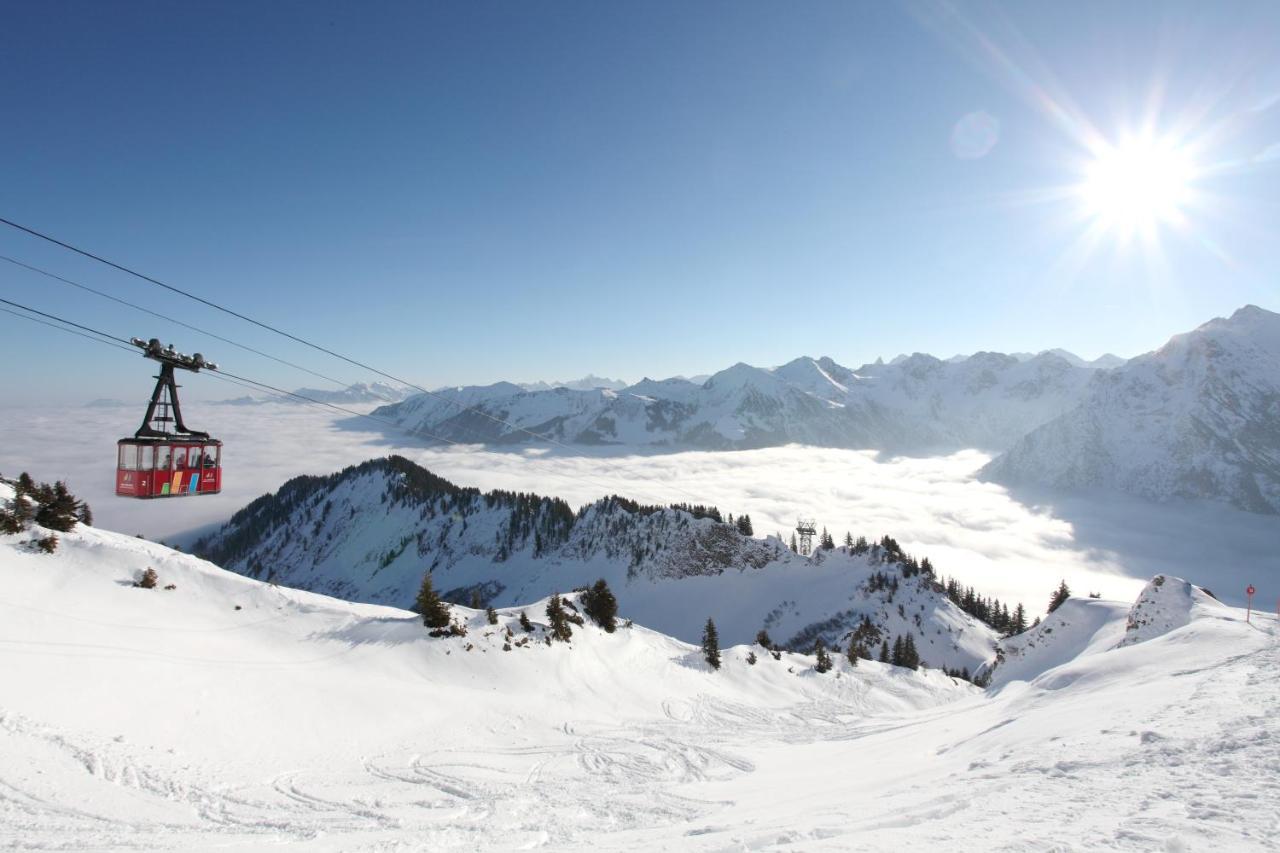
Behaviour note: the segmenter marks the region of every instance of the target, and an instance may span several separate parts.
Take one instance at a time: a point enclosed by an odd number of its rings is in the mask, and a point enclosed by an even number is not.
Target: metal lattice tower
[[[806,556],[810,555],[812,551],[812,539],[816,532],[816,520],[811,520],[799,519],[797,522],[796,531],[799,537],[798,544],[800,554]]]

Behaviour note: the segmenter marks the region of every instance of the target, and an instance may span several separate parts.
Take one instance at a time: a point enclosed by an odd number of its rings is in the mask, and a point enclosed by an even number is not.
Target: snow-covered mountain
[[[851,370],[827,358],[800,358],[774,369],[763,369],[740,363],[697,383],[678,378],[642,381],[622,389],[572,390],[564,387],[532,392],[511,383],[447,389],[377,409],[376,414],[408,430],[460,442],[499,444],[535,441],[541,435],[568,444],[717,449],[751,448],[796,443],[849,448],[874,448],[908,452],[970,448],[1003,449],[1023,434],[1074,407],[1095,371],[1046,352],[1027,361],[994,353],[978,353],[956,363],[917,353],[889,365],[878,363]]]
[[[403,400],[415,393],[412,389],[405,387],[382,382],[365,383],[359,382],[338,390],[326,389],[302,388],[296,389],[293,394],[323,403],[346,404],[394,403]],[[276,395],[275,396],[257,397],[245,396],[219,401],[222,405],[252,405],[269,402],[304,403],[304,401],[291,397]]]
[[[1033,484],[1068,489],[1111,488],[1158,500],[1182,498],[1218,500],[1252,512],[1280,513],[1280,315],[1249,305],[1226,319],[1216,318],[1190,332],[1173,337],[1162,349],[1134,358],[1121,367],[1095,375],[1078,406],[1032,431],[983,469],[984,477],[1009,485]]]
[[[714,618],[726,643],[749,642],[762,627],[779,643],[810,650],[817,639],[842,650],[865,617],[875,629],[871,647],[911,634],[921,657],[931,665],[974,672],[994,654],[995,632],[954,605],[931,576],[892,545],[818,550],[811,559],[795,554],[775,537],[753,538],[709,508],[678,509],[642,506],[622,498],[606,498],[575,512],[563,501],[525,494],[459,488],[405,459],[395,456],[365,463],[327,477],[300,477],[242,509],[227,525],[195,545],[194,551],[225,567],[258,578],[349,599],[405,607],[412,603],[425,571],[431,569],[436,587],[454,601],[511,606],[606,579],[636,621],[688,641],[696,641],[708,616]]]
[[[1280,662],[1275,617],[1207,604],[1173,577],[1133,609],[1142,624],[1131,642],[1120,643],[1132,615],[1123,603],[1081,602],[1103,614],[1081,630],[1100,640],[1041,663],[985,692],[940,673],[835,657],[832,672],[818,673],[813,656],[726,645],[719,671],[710,670],[697,648],[635,624],[608,634],[587,620],[567,643],[549,642],[544,602],[531,600],[493,614],[453,606],[466,636],[430,637],[416,614],[389,607],[350,603],[239,576],[152,542],[81,525],[62,535],[52,555],[29,547],[41,529],[0,537],[0,848],[20,850],[590,850],[597,851],[850,850],[1271,850],[1280,789],[1273,771],[1280,756]],[[148,568],[159,576],[152,590],[134,584]]]
[[[545,391],[557,388],[566,388],[572,390],[594,390],[599,389],[620,390],[628,386],[628,382],[589,374],[580,379],[569,381],[557,381],[547,382],[543,381],[519,383],[520,387],[526,391]]]

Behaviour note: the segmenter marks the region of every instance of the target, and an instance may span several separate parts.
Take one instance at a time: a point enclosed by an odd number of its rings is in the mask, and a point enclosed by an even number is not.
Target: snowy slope
[[[1158,500],[1211,499],[1254,512],[1280,513],[1280,315],[1249,305],[1226,319],[1214,319],[1191,332],[1174,337],[1160,350],[1135,358],[1122,367],[1098,374],[1079,406],[1029,433],[983,470],[984,477],[1009,485],[1035,484],[1068,489],[1115,489]]]
[[[826,358],[799,358],[771,370],[739,363],[696,384],[683,379],[645,380],[628,387],[579,390],[563,387],[532,390],[509,383],[443,390],[435,395],[419,395],[376,412],[405,428],[456,441],[501,444],[534,441],[534,434],[567,443],[717,449],[765,447],[796,442],[821,446],[912,451],[1007,447],[1021,435],[1070,409],[1079,399],[1095,370],[1047,352],[1025,361],[993,353],[979,353],[958,362],[945,362],[919,353],[889,365],[875,364],[852,370]]]
[[[589,837],[602,824],[615,831],[685,820],[704,809],[697,800],[665,793],[670,785],[741,775],[751,764],[688,740],[643,733],[667,721],[741,713],[773,714],[819,702],[850,718],[909,711],[968,695],[973,688],[934,672],[918,674],[869,662],[818,678],[810,658],[789,654],[748,667],[745,647],[725,650],[726,669],[713,675],[695,648],[638,626],[607,634],[592,625],[576,628],[572,643],[546,645],[542,601],[499,613],[499,625],[490,627],[482,612],[454,608],[469,630],[465,637],[430,639],[415,613],[350,603],[246,579],[150,542],[83,527],[64,535],[56,555],[38,555],[23,545],[33,534],[0,537],[0,670],[0,845],[41,846],[50,839],[79,849],[138,846],[188,849],[192,836],[251,849],[281,841],[318,842],[348,850],[342,837],[401,835],[430,849],[505,848]],[[131,584],[148,566],[158,571],[161,587],[140,590]],[[587,787],[627,788],[620,798],[596,801]],[[531,635],[518,627],[521,608],[538,624]],[[496,750],[476,765],[460,749]],[[578,777],[578,790],[560,791],[558,779]]]
[[[601,500],[575,513],[563,502],[540,497],[460,488],[399,457],[367,462],[326,478],[297,478],[238,512],[225,527],[196,545],[195,551],[233,570],[286,585],[360,601],[409,606],[427,569],[433,572],[435,586],[453,600],[508,606],[606,579],[636,621],[688,641],[696,641],[708,616],[716,620],[727,643],[749,642],[762,627],[778,642],[809,650],[816,639],[844,648],[850,633],[866,616],[879,627],[886,641],[911,632],[925,661],[933,665],[974,671],[994,654],[994,632],[953,605],[938,585],[923,575],[906,576],[902,564],[878,547],[862,555],[841,547],[807,559],[793,553],[774,537],[759,539],[740,534],[735,526],[680,510],[643,507],[622,499]]]
[[[498,627],[460,607],[468,636],[430,640],[414,615],[387,607],[351,604],[244,578],[146,541],[81,527],[65,535],[56,555],[34,554],[21,543],[32,535],[0,537],[0,846],[17,849],[172,850],[820,850],[1272,850],[1280,799],[1279,652],[1273,620],[1245,626],[1238,610],[1161,605],[1177,628],[1131,645],[1094,651],[987,694],[934,672],[917,673],[867,662],[819,676],[803,655],[746,664],[747,648],[727,649],[724,669],[711,674],[692,647],[637,626],[610,634],[584,626],[567,646],[531,642],[502,651],[517,610],[500,611]],[[129,582],[148,565],[176,589],[137,590]]]

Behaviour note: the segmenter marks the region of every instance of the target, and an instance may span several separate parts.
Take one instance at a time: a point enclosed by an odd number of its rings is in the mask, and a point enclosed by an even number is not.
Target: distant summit
[[[983,470],[985,477],[1010,485],[1031,484],[1070,489],[1115,489],[1155,499],[1211,499],[1254,512],[1280,513],[1280,315],[1248,305],[1227,318],[1216,318],[1185,334],[1175,336],[1159,350],[1139,356],[1114,369],[1096,374],[1078,406],[1030,432]]]
[[[586,391],[600,389],[620,390],[629,384],[621,380],[605,378],[589,374],[580,379],[564,382],[557,381],[551,382],[544,382],[518,383],[521,388],[526,391],[543,391],[558,388],[565,388],[571,390],[582,390]]]

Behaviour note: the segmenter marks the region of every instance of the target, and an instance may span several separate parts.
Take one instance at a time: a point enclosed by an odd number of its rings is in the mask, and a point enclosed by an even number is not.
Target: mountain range
[[[412,432],[459,442],[502,446],[549,438],[565,444],[724,450],[798,443],[847,448],[874,448],[905,452],[945,451],[970,447],[1002,449],[1030,430],[1071,409],[1096,371],[1049,352],[1024,360],[998,353],[978,353],[956,363],[918,353],[889,364],[877,363],[850,370],[828,357],[803,357],[771,370],[738,363],[698,383],[679,378],[647,379],[621,389],[576,390],[563,387],[531,391],[509,382],[445,389],[379,408],[374,414]]]
[[[605,498],[575,511],[561,500],[534,495],[459,487],[398,456],[366,462],[329,476],[296,478],[237,512],[226,525],[194,545],[194,553],[247,576],[356,601],[410,607],[427,570],[446,599],[478,606],[508,607],[605,579],[638,622],[695,643],[708,616],[713,617],[725,642],[747,643],[763,628],[787,647],[811,650],[816,639],[841,649],[864,619],[875,629],[873,646],[912,634],[921,656],[933,665],[976,672],[993,657],[997,633],[953,603],[929,567],[902,553],[891,540],[816,550],[810,558],[796,554],[777,537],[756,538],[711,507],[648,507],[620,497]]]
[[[1208,499],[1253,512],[1280,513],[1280,316],[1253,305],[1175,337],[1156,351],[1125,361],[1109,354],[1090,362],[1058,349],[1032,355],[985,352],[943,360],[920,352],[849,369],[828,357],[802,357],[770,370],[739,363],[698,383],[683,379],[645,380],[624,388],[526,390],[510,383],[455,388],[410,397],[375,411],[402,429],[422,436],[499,447],[542,440],[577,446],[620,446],[658,450],[728,450],[799,444],[921,455],[976,448],[999,455],[981,472],[984,478],[1010,486],[1118,490],[1157,500]]]
[[[1217,318],[1116,369],[1095,374],[1076,406],[1026,434],[983,469],[982,476],[1007,485],[1036,485],[1062,489],[1114,489],[1163,501],[1173,498],[1211,499],[1258,513],[1280,513],[1280,315],[1247,305],[1228,318]]]

